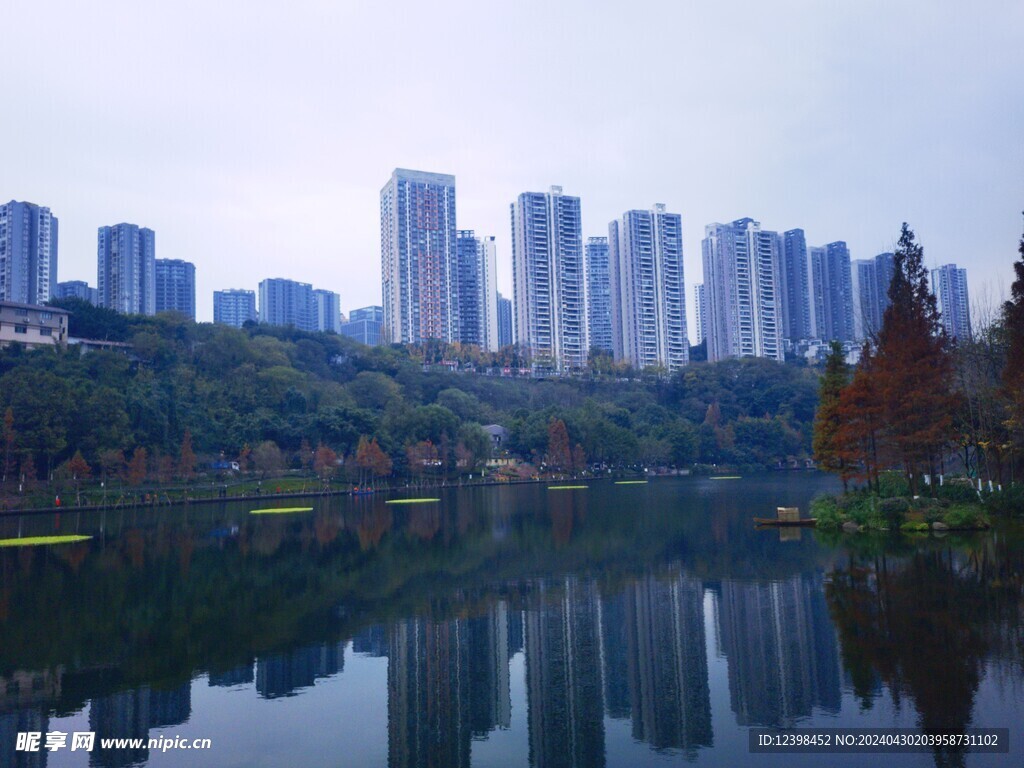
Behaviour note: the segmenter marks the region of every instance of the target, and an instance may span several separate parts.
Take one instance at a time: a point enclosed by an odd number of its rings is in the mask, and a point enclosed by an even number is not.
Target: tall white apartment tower
[[[585,301],[586,283],[580,207],[580,198],[563,195],[561,187],[553,186],[548,193],[525,192],[511,206],[514,327],[516,341],[530,352],[534,369],[567,373],[584,369],[588,361],[588,337]]]
[[[663,204],[656,204],[652,210],[631,210],[609,225],[609,267],[612,301],[619,304],[619,311],[613,313],[613,352],[616,359],[628,361],[637,369],[661,367],[674,372],[689,362],[689,343],[687,329],[681,219],[679,214],[667,213]]]
[[[968,285],[965,268],[958,268],[956,264],[947,264],[931,271],[931,289],[936,298],[942,324],[950,338],[965,340],[971,337]]]
[[[387,342],[420,343],[430,338],[449,342],[458,340],[456,253],[455,176],[396,168],[380,195],[381,213],[382,288],[384,312],[384,331]]]
[[[704,283],[708,306],[707,341],[708,361],[717,361],[732,357],[765,357],[781,361],[785,359],[782,337],[780,275],[781,237],[775,232],[762,230],[759,222],[745,218],[727,224],[715,223],[707,225],[705,238],[702,242]]]
[[[695,314],[697,327],[696,331],[696,344],[699,345],[703,342],[707,334],[707,328],[708,320],[706,290],[704,284],[697,284],[694,286],[695,302]]]
[[[153,230],[127,223],[98,228],[97,288],[99,305],[122,313],[152,315],[156,313],[156,279],[155,234]]]
[[[58,220],[47,207],[13,200],[0,206],[0,300],[28,304],[43,304],[56,295],[57,285],[58,239]]]

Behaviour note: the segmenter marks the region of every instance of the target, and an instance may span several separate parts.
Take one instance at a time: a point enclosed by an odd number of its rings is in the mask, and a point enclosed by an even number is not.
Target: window
[[[21,325],[15,325],[15,334],[27,334],[27,326]]]
[[[49,327],[41,327],[40,330],[40,335],[45,336],[52,337],[52,333],[53,329]]]

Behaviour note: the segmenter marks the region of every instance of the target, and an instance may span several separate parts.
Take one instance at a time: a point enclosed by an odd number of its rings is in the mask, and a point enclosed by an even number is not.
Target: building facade
[[[510,206],[512,227],[513,317],[515,341],[529,353],[535,370],[569,373],[583,370],[588,364],[585,274],[580,198],[563,195],[561,187],[553,186],[548,193],[525,192]]]
[[[0,206],[0,300],[29,304],[43,304],[56,296],[58,252],[58,220],[47,207],[13,200]]]
[[[323,289],[314,289],[312,293],[314,305],[315,316],[314,320],[315,330],[327,332],[341,333],[341,321],[340,298],[339,294]]]
[[[733,357],[764,357],[781,361],[784,357],[781,315],[781,302],[779,270],[781,239],[776,232],[762,230],[759,222],[746,217],[727,224],[715,223],[707,225],[702,247],[704,282],[708,305],[707,346],[708,360],[713,362]]]
[[[488,351],[498,351],[497,281],[496,245],[494,236],[476,237],[474,230],[458,230],[456,241],[456,286],[457,326],[459,330],[459,342],[476,345]]]
[[[955,264],[947,264],[931,271],[931,288],[936,298],[942,324],[948,336],[953,339],[966,340],[971,339],[970,308],[966,269],[960,268]]]
[[[86,281],[73,280],[69,281],[60,282],[56,284],[55,298],[60,299],[75,298],[97,305],[97,290],[89,285]]]
[[[281,278],[268,278],[259,283],[259,321],[270,325],[293,326],[299,330],[316,331],[316,306],[311,285]]]
[[[803,229],[792,229],[783,234],[782,262],[780,270],[782,305],[783,337],[793,342],[814,337],[814,331],[809,278],[808,253],[805,235]]]
[[[226,289],[214,291],[213,300],[214,323],[240,328],[248,321],[257,322],[259,318],[256,306],[256,297],[254,291],[242,289]]]
[[[185,315],[194,320],[196,315],[195,284],[195,264],[186,261],[174,259],[157,259],[155,263],[156,279],[156,312],[174,311]]]
[[[689,342],[687,332],[681,215],[666,212],[664,205],[658,204],[651,210],[631,210],[609,226],[609,256],[612,303],[617,305],[612,315],[612,339],[616,359],[626,361],[639,370],[655,367],[675,371],[689,362]]]
[[[0,348],[14,343],[31,348],[45,346],[66,345],[68,336],[68,311],[54,307],[33,305],[16,302],[0,301]]]
[[[589,237],[585,246],[588,328],[589,336],[588,349],[598,349],[609,354],[614,354],[612,328],[611,299],[611,290],[609,266],[609,245],[607,237]]]
[[[513,344],[513,323],[512,300],[498,294],[497,304],[498,310],[498,324],[499,348],[503,348]]]
[[[837,241],[822,247],[811,248],[811,291],[814,305],[815,337],[827,341],[847,342],[856,340],[855,326],[854,299],[850,254],[846,242]]]
[[[156,313],[156,300],[155,233],[150,229],[127,223],[101,227],[98,231],[98,269],[97,292],[99,305],[122,313],[152,315]]]
[[[456,305],[456,229],[455,178],[451,175],[396,169],[381,191],[381,230],[382,284],[385,336],[391,341],[401,343],[420,343],[428,339],[439,339],[450,343],[459,339]]]
[[[694,286],[695,301],[696,335],[696,345],[700,345],[705,339],[707,335],[707,328],[708,320],[706,291],[704,284],[698,284]]]
[[[341,334],[355,339],[368,346],[375,346],[382,343],[382,332],[384,311],[382,306],[370,306],[364,308],[354,309],[350,312],[348,321],[341,326]]]

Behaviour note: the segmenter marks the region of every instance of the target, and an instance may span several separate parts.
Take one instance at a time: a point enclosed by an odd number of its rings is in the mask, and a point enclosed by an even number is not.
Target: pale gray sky
[[[212,319],[212,290],[226,287],[256,288],[262,277],[288,277],[341,293],[343,310],[380,302],[379,191],[395,166],[456,174],[458,227],[497,236],[501,291],[511,295],[509,204],[519,192],[557,185],[582,198],[584,237],[607,234],[607,223],[625,210],[661,202],[683,215],[688,285],[701,281],[700,242],[705,224],[751,215],[773,230],[804,227],[811,245],[845,238],[855,259],[891,249],[903,219],[915,227],[931,265],[953,261],[967,267],[974,295],[1008,290],[1024,204],[1024,10],[1022,2],[877,2],[550,2],[226,2],[7,2],[0,18],[0,63],[4,94],[0,111],[0,197],[49,205],[60,220],[60,279],[96,280],[96,227],[128,220],[157,231],[157,256],[195,261],[199,320]]]

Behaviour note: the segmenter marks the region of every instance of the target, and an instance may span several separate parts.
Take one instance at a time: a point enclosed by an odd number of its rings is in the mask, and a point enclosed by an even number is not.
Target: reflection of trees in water
[[[382,504],[370,507],[362,507],[356,515],[355,528],[361,551],[366,551],[376,548],[379,544],[385,533],[389,531],[392,526],[393,520],[390,509]]]
[[[851,675],[856,695],[869,707],[877,678],[887,683],[897,704],[902,694],[912,698],[925,733],[956,733],[971,725],[974,701],[984,666],[994,655],[1020,659],[1022,554],[996,535],[982,539],[968,551],[956,551],[952,547],[919,551],[905,558],[852,556],[846,565],[836,568],[825,590],[830,610],[839,631],[843,663]],[[965,754],[958,750],[939,750],[935,755],[937,765],[961,765]]]

